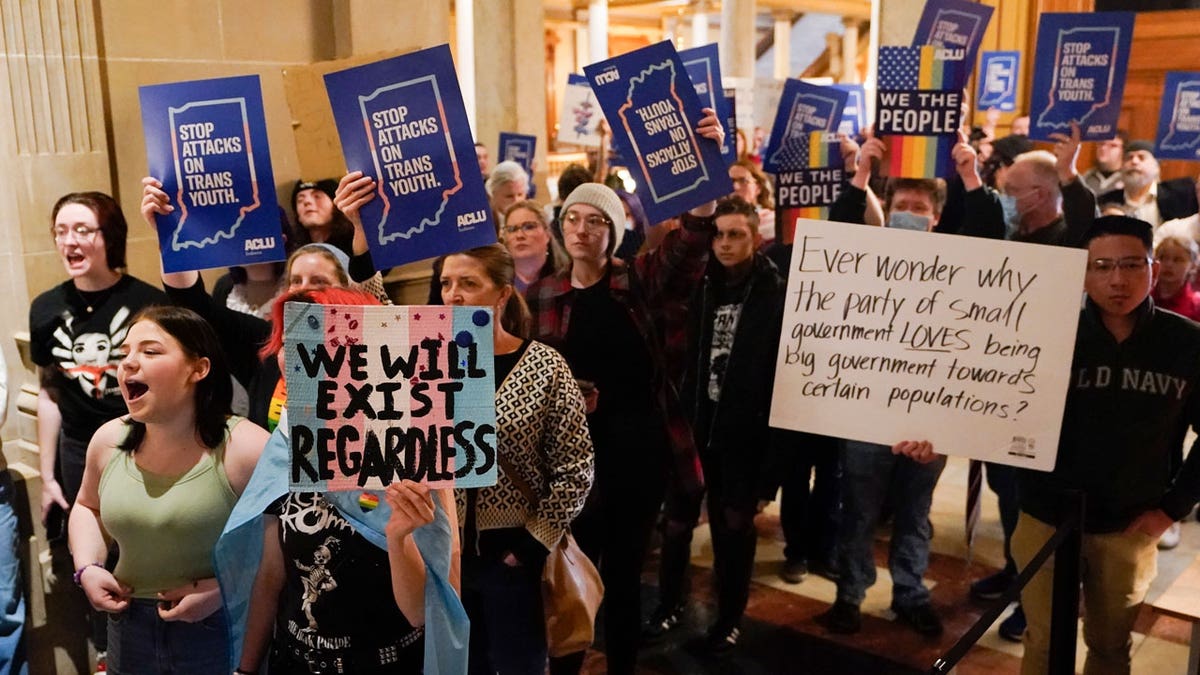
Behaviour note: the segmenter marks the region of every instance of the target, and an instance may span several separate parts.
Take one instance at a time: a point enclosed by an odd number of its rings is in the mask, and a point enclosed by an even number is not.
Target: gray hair
[[[485,184],[486,191],[490,197],[504,184],[515,181],[522,181],[527,187],[529,184],[529,176],[519,163],[511,160],[507,160],[497,164],[488,178]]]

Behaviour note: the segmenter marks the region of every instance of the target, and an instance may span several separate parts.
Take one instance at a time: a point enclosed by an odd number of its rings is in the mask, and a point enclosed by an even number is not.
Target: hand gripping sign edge
[[[179,219],[171,236],[171,250],[178,251],[190,248],[204,248],[218,243],[223,239],[233,239],[246,215],[260,206],[257,178],[246,106],[245,97],[234,97],[190,102],[180,107],[168,107],[169,125],[171,133],[172,154],[177,188],[176,193],[176,202],[179,206],[180,212]],[[184,197],[184,183],[178,144],[178,135],[174,115],[183,113],[194,107],[235,104],[239,106],[242,119],[243,136],[252,187],[253,202],[248,206],[240,207],[237,219],[228,230],[218,230],[210,237],[206,237],[199,240],[179,240],[188,215],[188,211]]]
[[[398,238],[409,239],[414,235],[424,233],[426,225],[434,228],[440,224],[441,217],[449,201],[449,197],[462,189],[463,184],[443,101],[436,75],[430,74],[378,88],[368,95],[359,96],[359,105],[363,118],[364,130],[371,152],[371,157],[377,176],[383,176],[378,149],[371,131],[369,116],[366,107],[366,103],[387,92],[427,82],[432,88],[454,176],[454,185],[442,192],[442,201],[432,220],[423,217],[419,224],[400,231],[385,234],[385,229],[392,204],[384,192],[383,180],[377,180],[377,193],[382,200],[383,212],[377,227],[379,245],[385,245]]]

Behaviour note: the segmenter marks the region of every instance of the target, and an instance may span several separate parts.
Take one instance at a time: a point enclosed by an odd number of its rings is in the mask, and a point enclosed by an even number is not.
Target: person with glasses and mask
[[[666,494],[668,522],[695,523],[703,482],[696,445],[675,388],[667,376],[662,305],[683,302],[703,274],[713,231],[714,202],[709,202],[683,215],[681,228],[668,234],[661,245],[627,263],[613,257],[624,235],[624,209],[617,193],[602,184],[588,183],[575,188],[563,203],[561,224],[570,264],[564,271],[533,284],[525,293],[533,316],[533,336],[561,351],[583,389],[595,451],[596,480],[591,495],[572,529],[582,549],[596,562],[605,585],[605,632],[608,673],[632,674],[636,663],[641,617],[640,576],[649,538]],[[714,111],[707,108],[696,133],[719,146],[724,134]],[[560,663],[554,672],[570,669]],[[583,662],[579,653],[574,670]]]
[[[515,262],[515,274],[513,282],[518,293],[523,293],[533,283],[562,269],[567,263],[566,254],[551,233],[544,209],[534,202],[527,199],[511,205],[505,213],[505,225],[500,227],[501,239]]]
[[[126,273],[127,223],[117,202],[111,196],[96,191],[66,194],[52,207],[50,232],[68,279],[33,299],[29,313],[31,358],[38,367],[41,386],[38,396],[37,429],[42,481],[42,518],[52,536],[63,531],[66,512],[73,504],[82,482],[88,443],[101,424],[128,412],[117,382],[120,351],[134,316],[144,307],[169,303],[165,293]],[[106,625],[102,614],[93,614],[93,639],[102,659],[106,648]]]

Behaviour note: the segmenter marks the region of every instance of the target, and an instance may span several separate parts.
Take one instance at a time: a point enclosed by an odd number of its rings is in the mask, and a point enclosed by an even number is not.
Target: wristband
[[[257,670],[247,670],[239,667],[233,671],[235,675],[257,675]]]
[[[81,567],[76,570],[73,575],[73,580],[76,586],[81,586],[81,578],[84,571],[90,567],[99,567],[104,569],[104,565],[96,562],[92,562]]]

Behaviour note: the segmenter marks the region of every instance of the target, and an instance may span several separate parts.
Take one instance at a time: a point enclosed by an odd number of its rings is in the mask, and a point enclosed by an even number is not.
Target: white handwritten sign
[[[1054,467],[1072,357],[1087,256],[1083,250],[810,220],[797,221],[771,415],[772,426],[889,445],[902,440],[930,440],[938,452],[1042,470]]]

